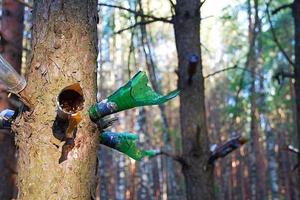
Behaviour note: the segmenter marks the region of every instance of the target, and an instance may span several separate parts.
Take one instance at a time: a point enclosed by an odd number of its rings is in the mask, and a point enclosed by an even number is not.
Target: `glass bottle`
[[[0,129],[7,129],[11,128],[11,123],[14,117],[15,111],[8,109],[6,109],[0,112]]]
[[[20,92],[25,88],[27,83],[26,82],[25,78],[17,73],[11,65],[0,55],[0,79],[3,84],[7,87],[8,91],[16,94]]]
[[[128,83],[123,86],[116,91],[106,99],[90,107],[89,112],[90,117],[92,121],[96,121],[104,116],[128,109],[141,106],[150,105],[156,105],[165,103],[165,102],[174,98],[179,94],[179,90],[175,90],[166,95],[161,95],[155,92],[148,84],[148,78],[145,72],[139,71],[132,79],[128,81]]]
[[[118,133],[106,131],[105,131],[100,134],[100,143],[104,145],[114,149],[127,155],[135,160],[142,160],[145,156],[149,157],[153,157],[157,154],[157,150],[141,150],[137,148],[136,143],[138,137],[136,134],[130,133]]]
[[[232,138],[222,145],[218,147],[215,148],[212,152],[208,162],[209,164],[213,164],[216,159],[227,156],[229,154],[243,145],[248,142],[249,139],[247,137],[243,136],[238,136],[233,138]]]

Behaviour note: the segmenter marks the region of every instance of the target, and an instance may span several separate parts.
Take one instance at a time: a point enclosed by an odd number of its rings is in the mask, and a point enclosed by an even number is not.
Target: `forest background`
[[[254,0],[205,0],[200,4],[201,14],[201,52],[202,72],[204,80],[207,135],[210,141],[200,145],[223,144],[231,138],[241,135],[250,138],[249,142],[229,155],[215,162],[213,169],[214,182],[209,186],[216,199],[299,199],[299,168],[296,154],[288,150],[289,144],[297,148],[300,135],[297,131],[297,108],[295,84],[297,63],[296,47],[299,42],[296,37],[295,19],[297,14],[293,5],[300,4],[297,0],[293,2],[285,0],[270,1]],[[178,61],[174,30],[174,15],[177,11],[174,2],[165,0],[128,0],[124,1],[114,0],[100,0],[97,7],[99,18],[97,25],[98,44],[97,73],[97,101],[103,99],[124,84],[140,69],[148,72],[153,89],[164,94],[178,87]],[[190,199],[183,171],[184,165],[177,157],[186,155],[183,149],[184,130],[189,127],[182,127],[180,112],[180,102],[178,98],[163,106],[138,108],[117,114],[119,121],[112,126],[111,130],[117,132],[133,132],[139,134],[139,144],[141,148],[162,150],[166,154],[138,161],[103,146],[98,150],[98,185],[95,197],[102,199]],[[23,22],[19,24],[22,31],[20,63],[10,64],[21,67],[17,70],[24,74],[30,59],[32,32],[32,1],[2,0],[1,17],[1,46],[7,45],[4,31],[11,25],[5,21],[5,6],[11,2],[18,3],[20,7],[13,14],[21,16]],[[17,175],[16,164],[12,158],[17,156],[17,151],[13,148],[14,136],[3,132],[0,136],[0,166],[2,174],[0,184],[0,199],[10,199],[15,191],[13,186]],[[206,163],[201,161],[197,166],[205,175]],[[16,41],[21,38],[12,38],[14,46]],[[11,62],[17,58],[5,58]],[[2,56],[6,52],[2,48]]]

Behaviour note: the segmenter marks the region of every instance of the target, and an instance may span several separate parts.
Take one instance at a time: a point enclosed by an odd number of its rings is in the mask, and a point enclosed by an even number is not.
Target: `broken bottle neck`
[[[17,73],[11,65],[0,55],[0,79],[2,83],[6,86],[8,91],[16,94],[20,93],[26,86],[27,83],[26,82],[25,78]]]

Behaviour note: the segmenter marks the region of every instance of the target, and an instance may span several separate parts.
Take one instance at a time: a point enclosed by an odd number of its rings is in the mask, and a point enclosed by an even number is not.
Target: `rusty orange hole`
[[[84,99],[82,90],[79,84],[77,83],[67,87],[62,90],[58,97],[58,102],[59,110],[64,112],[66,114],[74,114],[83,109],[84,103]]]

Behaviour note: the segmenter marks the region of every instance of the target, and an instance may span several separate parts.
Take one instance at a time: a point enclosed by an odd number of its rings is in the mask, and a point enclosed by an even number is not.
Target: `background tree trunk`
[[[19,148],[18,173],[19,199],[91,199],[91,195],[94,191],[96,165],[97,133],[89,118],[87,110],[96,99],[96,59],[97,53],[96,44],[97,0],[76,1],[66,0],[55,0],[53,1],[35,1],[33,11],[33,52],[28,73],[28,85],[24,92],[30,94],[29,98],[34,106],[33,113],[24,113],[22,118],[13,127],[16,131],[16,143]],[[52,134],[56,129],[54,123],[56,116],[56,99],[62,89],[74,83],[79,83],[82,89],[84,98],[84,107],[81,112],[82,120],[78,125],[75,140],[75,146],[68,156],[67,160],[59,164],[63,142],[59,142]]]
[[[2,0],[2,6],[1,31],[1,36],[0,51],[3,57],[14,67],[17,72],[21,72],[22,54],[23,27],[24,5],[21,4],[14,0]]]
[[[0,51],[2,56],[14,67],[17,72],[21,72],[21,68],[23,29],[23,24],[24,6],[21,4],[14,0],[3,0],[2,3],[1,33]],[[1,130],[0,149],[0,175],[1,179],[0,184],[0,199],[11,199],[16,196],[17,190],[15,183],[16,175],[16,148],[14,142],[14,135],[9,131],[5,130]],[[0,110],[2,110],[9,107],[7,96],[7,94],[4,90],[0,92]],[[0,85],[0,91],[2,89]]]
[[[204,81],[202,71],[202,64],[200,44],[200,9],[201,5],[199,0],[177,0],[176,11],[174,21],[175,37],[179,63],[179,87],[181,91],[180,96],[180,118],[182,141],[182,155],[185,161],[183,168],[183,173],[185,178],[187,199],[214,199],[213,170],[211,166],[207,166],[207,162],[209,154],[209,144],[206,121],[204,94]],[[199,56],[199,61],[197,64],[195,74],[188,74],[189,59],[193,55]],[[188,78],[192,75],[192,84],[189,85]]]
[[[298,148],[300,148],[300,0],[295,0],[293,4],[292,11],[294,20],[295,32],[295,44],[294,48],[295,56],[294,68],[295,78],[295,84],[294,82],[296,101],[296,123],[298,139]],[[300,167],[298,167],[298,186],[300,183]],[[300,162],[300,154],[298,154],[298,162]],[[300,200],[300,192],[298,192],[298,197]]]

